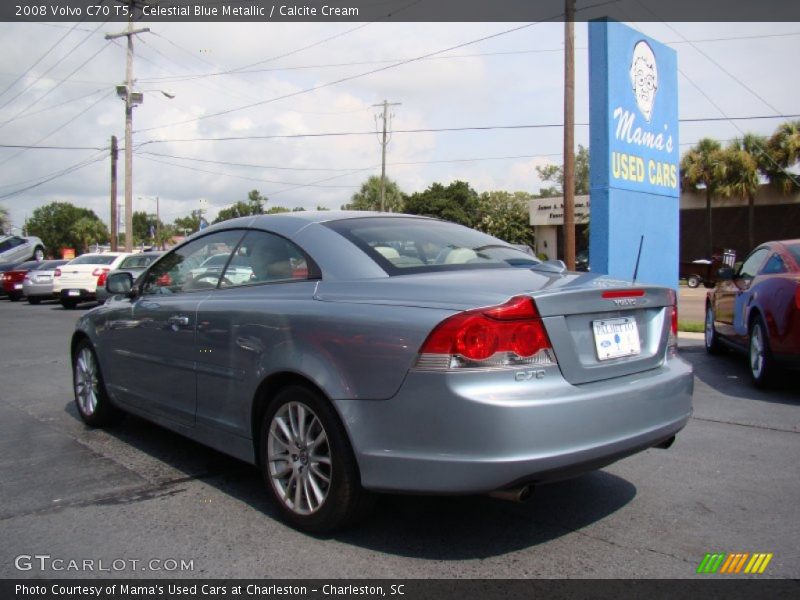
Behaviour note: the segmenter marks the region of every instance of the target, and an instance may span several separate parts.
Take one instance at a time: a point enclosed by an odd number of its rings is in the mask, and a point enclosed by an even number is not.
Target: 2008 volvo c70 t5
[[[76,402],[82,418],[90,425],[104,425],[124,410],[141,416],[262,468],[266,486],[290,524],[311,531],[328,531],[349,522],[363,507],[372,491],[465,494],[492,492],[524,493],[529,485],[592,470],[646,448],[668,445],[691,416],[692,372],[676,354],[676,300],[674,290],[616,280],[594,273],[567,273],[561,263],[543,262],[489,235],[436,219],[387,214],[324,212],[245,217],[205,229],[159,259],[134,281],[129,273],[113,274],[106,283],[111,299],[80,318],[71,343]],[[209,256],[228,255],[221,265],[202,267]]]

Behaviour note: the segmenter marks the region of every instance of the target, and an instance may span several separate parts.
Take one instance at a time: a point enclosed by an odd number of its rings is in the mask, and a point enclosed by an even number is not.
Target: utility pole
[[[146,3],[142,0],[118,0],[129,7],[127,30],[118,34],[106,34],[105,39],[109,40],[127,36],[126,73],[126,78],[124,86],[117,86],[117,94],[125,101],[125,229],[126,233],[125,244],[125,252],[131,252],[133,248],[132,229],[132,182],[133,176],[132,153],[132,121],[133,107],[143,101],[143,94],[133,92],[133,61],[134,55],[133,36],[140,33],[149,32],[149,28],[133,29],[133,20],[135,9],[142,7]]]
[[[159,202],[159,198],[157,195],[156,200],[156,222],[155,226],[156,238],[155,240],[159,250],[161,250],[159,243],[160,223],[160,213]]]
[[[575,183],[574,178],[574,35],[575,0],[565,0],[565,77],[564,100],[564,155],[563,178],[564,250],[564,261],[569,270],[575,270],[575,233],[574,210]]]
[[[111,190],[110,194],[111,210],[110,220],[111,226],[111,251],[116,252],[118,249],[118,226],[117,203],[117,174],[118,152],[118,144],[116,136],[111,136]]]
[[[380,210],[385,212],[385,184],[386,150],[389,140],[387,137],[387,122],[390,117],[388,114],[388,106],[398,106],[402,103],[388,103],[387,99],[382,102],[384,103],[373,105],[375,107],[383,107],[383,111],[382,115],[375,118],[382,118],[382,137],[381,141],[382,161],[380,187]]]

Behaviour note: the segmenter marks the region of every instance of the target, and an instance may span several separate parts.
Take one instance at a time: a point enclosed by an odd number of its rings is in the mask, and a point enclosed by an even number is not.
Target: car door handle
[[[189,317],[185,316],[172,316],[167,319],[168,324],[180,327],[184,327],[189,325]]]

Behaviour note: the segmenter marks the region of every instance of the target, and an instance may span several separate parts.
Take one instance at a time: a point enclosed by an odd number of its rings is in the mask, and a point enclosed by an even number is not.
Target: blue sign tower
[[[603,19],[589,22],[590,124],[590,184],[591,202],[590,255],[592,271],[624,279],[633,278],[641,240],[642,244],[637,280],[677,288],[679,252],[679,170],[677,60],[675,51],[623,24]]]

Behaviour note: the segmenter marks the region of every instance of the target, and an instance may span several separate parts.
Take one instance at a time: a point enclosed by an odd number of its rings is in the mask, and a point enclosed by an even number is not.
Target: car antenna
[[[640,239],[640,242],[635,266],[632,283],[636,284],[635,283],[637,278],[641,255],[644,237],[643,234]]]

